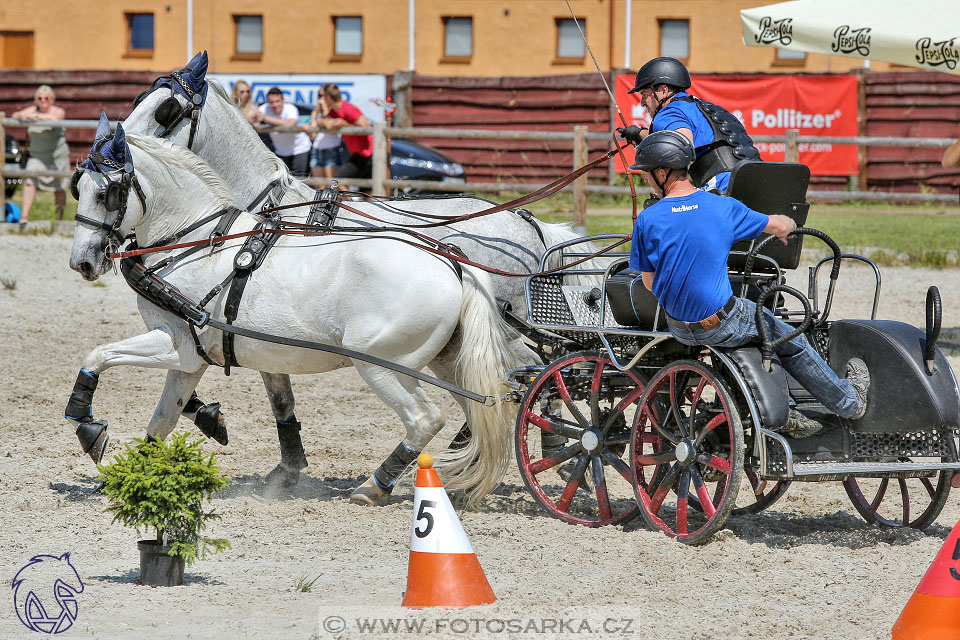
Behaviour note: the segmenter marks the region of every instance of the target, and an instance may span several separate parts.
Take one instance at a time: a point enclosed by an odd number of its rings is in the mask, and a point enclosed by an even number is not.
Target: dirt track
[[[257,373],[239,369],[228,379],[213,371],[200,384],[201,396],[224,402],[231,442],[227,447],[210,444],[235,484],[214,505],[224,518],[209,533],[231,539],[233,550],[189,567],[183,588],[151,589],[138,585],[137,533],[111,524],[103,498],[93,494],[95,468],[81,453],[71,427],[60,417],[84,355],[93,346],[142,331],[132,293],[118,276],[107,276],[102,287],[87,283],[68,269],[69,238],[0,235],[0,276],[17,279],[14,291],[0,290],[0,353],[7,377],[0,395],[0,579],[8,584],[32,555],[68,553],[85,584],[75,625],[62,638],[252,638],[371,637],[356,628],[356,618],[401,618],[406,622],[424,620],[433,637],[516,637],[518,628],[538,637],[755,638],[888,638],[890,627],[960,515],[960,506],[953,496],[936,524],[926,532],[880,530],[863,524],[838,483],[792,487],[783,500],[761,515],[734,518],[710,545],[688,548],[645,529],[639,520],[622,527],[593,530],[570,526],[546,516],[526,492],[515,469],[478,511],[461,514],[462,522],[500,601],[465,611],[408,612],[398,608],[405,585],[412,502],[411,489],[401,486],[385,508],[365,508],[347,503],[347,496],[395,446],[402,434],[397,419],[375,399],[352,370],[294,380],[310,466],[295,490],[269,494],[260,480],[279,461],[275,426]],[[103,374],[94,404],[95,414],[109,420],[113,453],[122,441],[142,436],[165,378],[163,371],[117,368]],[[886,269],[880,316],[922,324],[925,286],[938,283],[943,295],[944,327],[960,327],[960,271]],[[865,268],[846,272],[834,317],[866,315],[869,305],[851,299],[868,281]],[[37,637],[18,622],[10,590],[0,605],[0,637]],[[447,443],[461,420],[446,397],[436,396],[451,413],[440,439]],[[308,593],[293,590],[298,578],[320,576]],[[348,624],[346,633],[336,634],[339,616]],[[418,636],[401,631],[386,637]]]

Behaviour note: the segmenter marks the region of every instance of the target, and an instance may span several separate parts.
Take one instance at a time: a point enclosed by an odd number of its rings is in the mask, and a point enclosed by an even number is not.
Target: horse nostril
[[[93,272],[93,267],[90,262],[82,261],[79,266],[80,273],[85,277],[90,276]]]

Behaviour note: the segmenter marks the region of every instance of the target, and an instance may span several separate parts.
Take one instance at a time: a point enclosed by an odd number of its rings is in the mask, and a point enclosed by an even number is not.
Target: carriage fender
[[[762,427],[769,429],[776,429],[786,424],[789,413],[789,391],[786,373],[779,359],[774,357],[769,373],[763,368],[760,348],[753,346],[745,346],[734,349],[723,350],[725,354],[732,360],[749,389],[759,411]]]
[[[848,360],[853,357],[859,357],[865,362],[870,372],[871,379],[866,412],[862,419],[853,423],[856,430],[877,433],[902,433],[945,428],[958,428],[960,421],[960,403],[956,381],[949,363],[939,348],[934,357],[934,372],[927,371],[924,361],[925,335],[923,330],[905,323],[888,320],[840,320],[832,323],[829,330],[829,364],[843,378]]]

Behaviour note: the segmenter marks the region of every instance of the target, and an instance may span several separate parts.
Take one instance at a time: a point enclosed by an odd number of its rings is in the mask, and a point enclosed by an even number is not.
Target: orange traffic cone
[[[960,640],[960,522],[958,522],[893,626],[892,633],[892,640]]]
[[[495,602],[496,598],[490,586],[433,466],[433,456],[423,453],[417,459],[418,468],[414,496],[414,513],[412,526],[407,585],[401,607],[412,608],[443,607],[460,608]]]

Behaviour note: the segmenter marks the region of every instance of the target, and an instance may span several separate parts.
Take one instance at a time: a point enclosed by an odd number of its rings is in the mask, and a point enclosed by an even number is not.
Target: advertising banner
[[[252,99],[257,105],[267,102],[267,91],[275,85],[281,89],[287,102],[304,105],[316,106],[317,92],[322,85],[329,83],[337,84],[344,99],[358,108],[370,122],[385,120],[382,104],[386,96],[386,79],[384,75],[370,74],[207,74],[222,84],[229,94],[232,90],[233,84],[238,80],[244,80],[251,85]]]
[[[858,95],[857,77],[853,75],[807,76],[782,75],[693,78],[691,94],[724,107],[739,119],[751,136],[782,136],[787,129],[798,129],[801,136],[833,136],[844,137],[857,135]],[[812,175],[833,176],[855,175],[858,170],[856,146],[822,143],[799,143],[800,162],[809,166]],[[630,124],[649,126],[650,119],[637,94],[626,94],[634,83],[634,75],[617,76],[616,95],[618,105]],[[785,147],[783,142],[755,143],[765,161],[784,161]],[[617,172],[624,171],[617,159]]]

